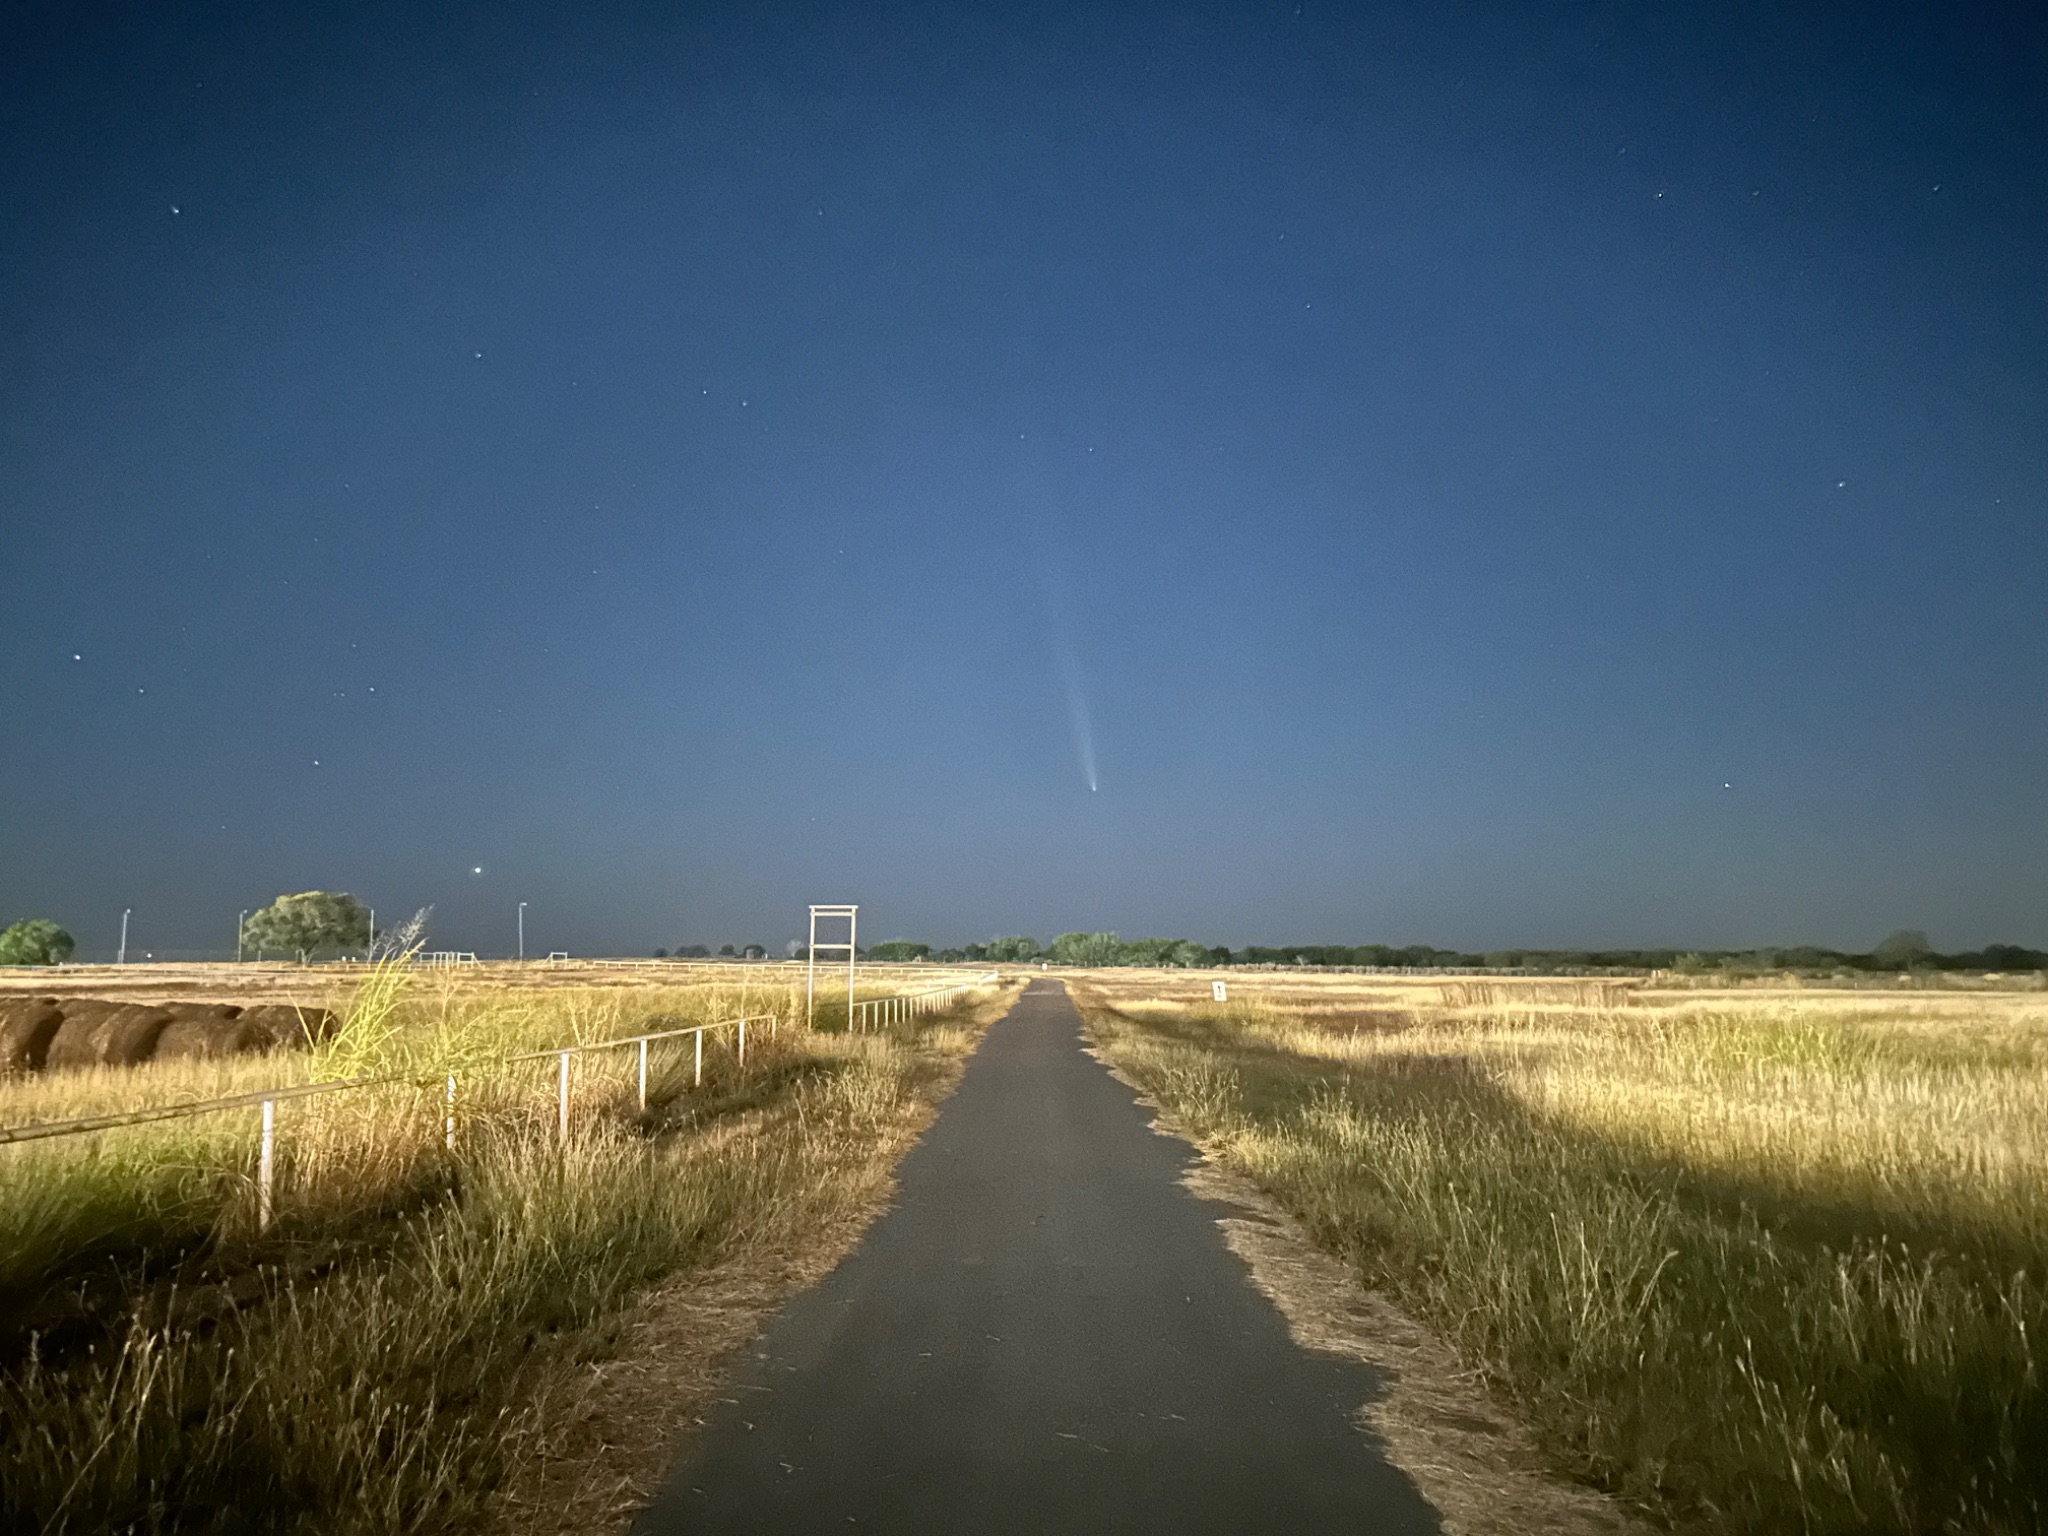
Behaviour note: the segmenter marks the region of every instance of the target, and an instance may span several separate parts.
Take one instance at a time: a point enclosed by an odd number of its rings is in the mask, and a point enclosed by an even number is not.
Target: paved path
[[[912,1536],[982,1533],[1403,1533],[1436,1531],[1435,1514],[1350,1421],[1375,1388],[1369,1369],[1299,1351],[1214,1224],[1217,1212],[1178,1184],[1191,1156],[1180,1142],[1152,1133],[1132,1094],[1082,1051],[1080,1018],[1059,983],[1038,981],[990,1032],[930,1131],[902,1164],[900,1200],[824,1283],[777,1316],[686,1462],[639,1524],[641,1534],[845,1531],[849,1525]]]

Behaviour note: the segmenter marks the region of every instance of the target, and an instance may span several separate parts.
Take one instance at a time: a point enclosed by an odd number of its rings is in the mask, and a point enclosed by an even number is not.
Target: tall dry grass
[[[0,1528],[55,1532],[412,1531],[457,1527],[485,1505],[536,1380],[568,1351],[603,1347],[602,1322],[649,1280],[763,1246],[794,1243],[870,1197],[887,1174],[901,1131],[972,1042],[989,1007],[859,1036],[786,1029],[751,1037],[744,1067],[721,1042],[708,1049],[704,1086],[692,1087],[689,1044],[655,1059],[648,1116],[638,1115],[631,1052],[577,1059],[570,1143],[556,1145],[553,1066],[484,1070],[481,1058],[571,1039],[598,1040],[769,1001],[713,989],[649,993],[465,991],[459,980],[422,987],[373,1015],[353,1047],[296,1060],[299,1073],[467,1064],[455,1150],[443,1147],[441,1093],[405,1084],[281,1105],[278,1222],[260,1235],[251,1220],[254,1125],[216,1117],[0,1150],[0,1248],[15,1313],[0,1374]],[[86,1075],[1,1089],[45,1112],[102,1102],[123,1085]],[[177,1094],[244,1086],[276,1061],[207,1066],[145,1091]],[[51,1292],[111,1280],[115,1300],[88,1314],[47,1311]]]
[[[1317,1239],[1434,1323],[1527,1412],[1567,1466],[1687,1528],[1764,1532],[2038,1531],[2048,1508],[2048,1409],[2035,1350],[2048,1315],[2048,1013],[2038,992],[1946,998],[1790,995],[1734,999],[1633,990],[1615,1007],[1543,987],[1483,993],[1423,986],[1279,991],[1268,997],[1234,977],[1228,1006],[1100,978],[1080,993],[1106,1046],[1191,1135],[1289,1204]]]

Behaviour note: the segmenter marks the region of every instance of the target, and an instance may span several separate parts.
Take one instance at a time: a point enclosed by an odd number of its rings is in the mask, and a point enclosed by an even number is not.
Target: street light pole
[[[372,962],[374,958],[374,950],[376,929],[374,907],[369,907],[368,912],[368,939],[366,943],[366,962]]]
[[[117,964],[125,965],[130,913],[133,909],[123,909],[120,943],[117,958]]]
[[[527,902],[522,901],[518,903],[518,958],[523,962],[524,956],[523,918]]]
[[[236,957],[236,962],[240,964],[243,960],[244,940],[244,927],[248,913],[248,909],[243,909],[238,915]]]

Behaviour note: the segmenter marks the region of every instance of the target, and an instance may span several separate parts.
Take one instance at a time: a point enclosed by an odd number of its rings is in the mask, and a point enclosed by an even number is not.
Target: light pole
[[[366,962],[373,962],[376,929],[374,907],[369,907],[368,912],[368,939],[366,943]]]
[[[517,917],[518,921],[518,958],[523,962],[524,956],[523,917],[527,902],[522,901],[518,903]]]
[[[248,913],[248,909],[243,909],[238,915],[236,957],[237,963],[242,963],[244,956],[244,927]]]
[[[117,964],[125,965],[130,913],[133,909],[124,909],[122,917],[120,943],[117,958]]]

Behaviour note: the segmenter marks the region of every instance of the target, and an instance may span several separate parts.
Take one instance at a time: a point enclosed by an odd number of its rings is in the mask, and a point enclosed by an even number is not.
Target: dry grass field
[[[256,1111],[248,1110],[0,1148],[0,1529],[50,1531],[443,1530],[479,1519],[504,1480],[525,1419],[562,1371],[610,1347],[610,1322],[650,1283],[749,1258],[793,1256],[875,1206],[897,1157],[1000,1004],[994,990],[971,996],[951,1013],[861,1034],[802,1028],[802,975],[738,970],[523,975],[511,968],[376,975],[148,976],[128,967],[133,995],[293,998],[341,1006],[348,1020],[336,1040],[309,1052],[26,1076],[0,1083],[0,1123],[15,1125],[325,1078],[396,1072],[397,1084],[279,1104],[276,1222],[265,1232],[255,1222]],[[654,1049],[647,1113],[639,1113],[632,1050],[574,1058],[570,1141],[557,1144],[554,1062],[496,1067],[499,1055],[745,1014],[779,1013],[780,1028],[750,1032],[744,1065],[727,1035],[709,1037],[700,1088],[689,1042]],[[444,1079],[458,1075],[455,1147],[444,1146]],[[906,977],[864,976],[863,994],[901,990]],[[111,996],[103,978],[64,976],[75,990]],[[821,1022],[843,1023],[843,997]]]
[[[2048,1332],[2048,1003],[2035,984],[1867,988],[1347,976],[1228,975],[1229,1002],[1212,1002],[1208,974],[1099,972],[1069,979],[1107,1052],[1193,1139],[1291,1208],[1319,1243],[1438,1329],[1529,1418],[1562,1465],[1683,1529],[1771,1532],[2021,1532],[2042,1530],[2048,1502],[2048,1410],[2034,1344]]]

